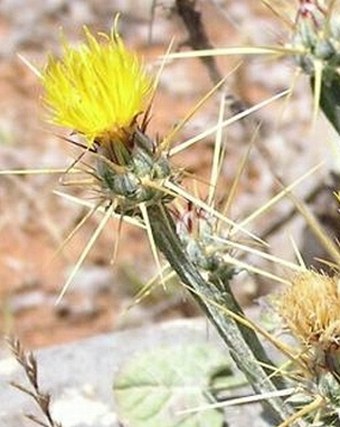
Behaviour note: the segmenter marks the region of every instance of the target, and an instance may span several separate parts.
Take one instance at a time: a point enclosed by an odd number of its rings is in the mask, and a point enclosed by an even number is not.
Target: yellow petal
[[[151,79],[146,73],[143,65],[135,53],[127,49],[117,34],[113,33],[100,41],[85,27],[86,42],[74,49],[65,41],[62,57],[59,59],[53,56],[49,58],[47,66],[41,77],[45,91],[44,102],[49,111],[51,121],[55,124],[67,127],[85,136],[89,144],[103,137],[119,135],[134,122],[137,115],[143,112],[147,100],[151,92],[152,83]]]

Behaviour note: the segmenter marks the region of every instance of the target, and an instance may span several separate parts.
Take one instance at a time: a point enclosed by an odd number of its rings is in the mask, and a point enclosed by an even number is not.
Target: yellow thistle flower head
[[[152,83],[151,79],[146,73],[143,65],[134,53],[126,48],[114,28],[111,35],[100,35],[104,39],[100,41],[85,28],[86,41],[77,48],[73,48],[65,41],[64,46],[62,58],[50,57],[46,68],[42,73],[42,80],[45,91],[43,100],[50,113],[50,120],[55,124],[69,128],[81,134],[86,138],[89,145],[95,140],[99,143],[103,140],[119,138],[134,124],[137,116],[145,110],[145,105],[151,93]]]
[[[294,335],[302,341],[305,345],[321,348],[327,352],[332,348],[336,350],[340,348],[340,289],[338,289],[338,283],[336,277],[331,277],[311,271],[306,271],[297,274],[293,279],[291,286],[278,298],[278,310],[281,315]]]

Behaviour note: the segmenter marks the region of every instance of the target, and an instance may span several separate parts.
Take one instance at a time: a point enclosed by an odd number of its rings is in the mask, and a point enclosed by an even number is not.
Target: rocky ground
[[[147,327],[134,329],[113,334],[104,334],[69,344],[38,350],[35,355],[39,365],[39,379],[40,389],[49,392],[52,398],[50,408],[54,420],[66,427],[122,427],[122,418],[112,393],[112,385],[122,370],[132,359],[148,351],[167,350],[173,352],[188,345],[199,345],[218,351],[221,355],[226,351],[212,329],[207,336],[207,323],[202,319],[190,319],[173,321]],[[43,417],[33,400],[28,395],[8,386],[0,389],[0,399],[7,404],[0,407],[0,422],[8,427],[31,426],[32,422],[24,416],[29,413],[42,422]],[[270,427],[270,423],[264,417],[260,404],[256,403],[250,405],[227,408],[225,412],[229,427],[239,427],[245,425],[251,425],[255,427]],[[18,363],[12,359],[0,360],[0,375],[7,381],[11,381],[24,387],[28,387],[27,379]],[[250,392],[248,388],[244,388],[228,392],[235,397]]]

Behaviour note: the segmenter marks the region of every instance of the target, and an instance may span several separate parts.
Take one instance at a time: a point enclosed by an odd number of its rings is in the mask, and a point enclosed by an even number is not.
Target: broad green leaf
[[[223,427],[223,413],[218,410],[211,409],[200,412],[181,414],[181,411],[214,402],[212,391],[209,387],[211,376],[224,365],[225,373],[232,378],[232,372],[226,364],[226,355],[221,354],[217,349],[207,344],[187,344],[189,345],[174,346],[147,351],[132,358],[117,376],[114,386],[114,391],[119,414],[125,426],[132,427]]]

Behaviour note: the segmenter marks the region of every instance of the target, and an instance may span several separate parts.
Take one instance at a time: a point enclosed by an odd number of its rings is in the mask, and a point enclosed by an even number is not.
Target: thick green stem
[[[334,72],[328,71],[323,71],[323,77],[321,83],[321,90],[319,103],[320,107],[327,118],[333,126],[337,133],[340,134],[340,77],[338,71]],[[311,82],[312,88],[314,91],[315,83],[315,79],[311,77]]]
[[[269,377],[275,369],[265,352],[255,332],[226,314],[220,307],[225,307],[236,314],[243,315],[242,311],[226,283],[223,290],[213,281],[205,281],[195,266],[188,258],[176,233],[174,223],[165,205],[154,205],[147,208],[156,245],[163,254],[186,286],[192,290],[192,294],[217,329],[222,338],[227,345],[234,360],[238,367],[246,376],[256,393],[267,393],[274,392],[283,387],[282,379],[273,376]],[[270,408],[271,415],[275,417],[277,421],[284,421],[289,415],[290,411],[280,398],[270,398],[265,401],[266,409]]]

